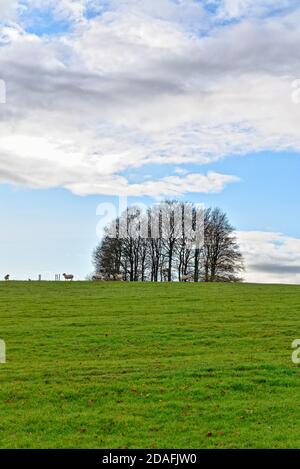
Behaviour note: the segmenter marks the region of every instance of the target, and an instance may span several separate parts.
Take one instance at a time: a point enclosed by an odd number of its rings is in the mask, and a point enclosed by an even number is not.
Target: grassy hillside
[[[7,343],[7,365],[0,365],[0,448],[41,448],[136,447],[221,448],[300,447],[300,368],[291,363],[291,342],[300,336],[300,286],[172,284],[76,283],[10,283],[0,283],[0,337]]]

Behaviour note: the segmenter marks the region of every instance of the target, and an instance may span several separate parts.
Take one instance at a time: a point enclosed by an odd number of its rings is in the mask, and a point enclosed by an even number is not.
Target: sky
[[[119,197],[127,197],[130,203],[150,204],[167,197],[220,207],[226,211],[235,229],[245,260],[244,279],[249,282],[300,283],[300,184],[300,65],[299,52],[300,30],[300,4],[294,0],[103,0],[0,0],[0,217],[0,279],[9,272],[14,279],[38,278],[53,279],[55,274],[72,273],[80,280],[92,272],[91,255],[110,207],[119,207]]]

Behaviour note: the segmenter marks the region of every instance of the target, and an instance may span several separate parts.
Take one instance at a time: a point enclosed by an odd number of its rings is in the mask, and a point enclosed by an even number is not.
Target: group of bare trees
[[[139,207],[132,207],[128,209],[117,219],[107,226],[102,240],[93,253],[93,261],[95,269],[95,278],[104,279],[121,278],[125,281],[150,281],[154,282],[173,281],[235,282],[241,280],[239,276],[242,269],[242,257],[234,234],[234,230],[225,214],[219,209],[204,209],[185,202],[167,201],[150,207],[144,214]]]

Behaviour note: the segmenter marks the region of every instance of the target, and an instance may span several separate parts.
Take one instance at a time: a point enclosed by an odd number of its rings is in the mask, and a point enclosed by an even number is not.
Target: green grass
[[[0,448],[7,448],[286,448],[300,448],[300,368],[291,362],[291,342],[300,336],[300,287],[267,285],[180,284],[68,283],[9,282],[0,284],[0,337],[7,343],[7,364],[0,366]]]

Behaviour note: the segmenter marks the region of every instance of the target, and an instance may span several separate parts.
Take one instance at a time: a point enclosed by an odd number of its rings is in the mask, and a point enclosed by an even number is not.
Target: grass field
[[[59,283],[9,282],[0,284],[0,337],[7,343],[7,364],[0,366],[0,448],[263,448],[300,448],[300,367],[291,362],[291,342],[300,336],[300,287],[267,285],[191,284]]]

